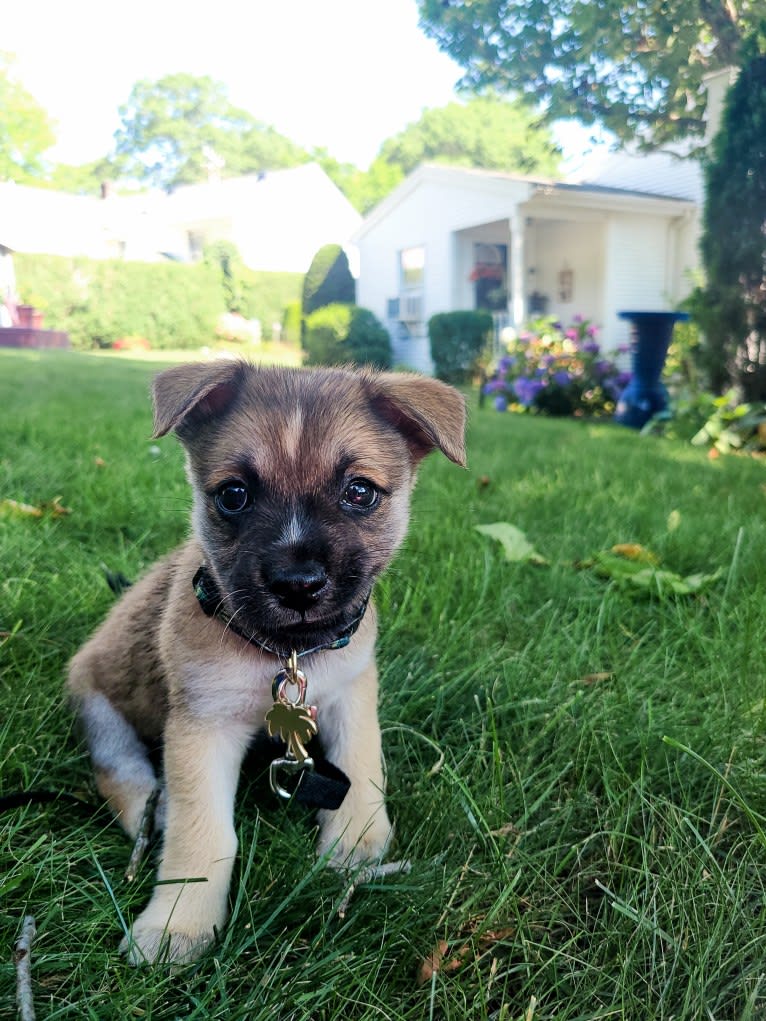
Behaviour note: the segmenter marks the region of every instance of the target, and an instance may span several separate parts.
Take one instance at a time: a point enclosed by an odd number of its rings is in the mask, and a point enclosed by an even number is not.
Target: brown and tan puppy
[[[147,748],[163,745],[164,837],[158,885],[123,946],[131,961],[188,960],[202,952],[225,922],[229,885],[237,844],[233,822],[234,801],[242,760],[273,702],[272,680],[291,650],[306,654],[299,662],[308,679],[307,701],[317,707],[319,736],[325,756],[352,781],[340,808],[319,810],[319,850],[339,866],[382,856],[392,831],[384,804],[375,658],[376,620],[368,593],[405,536],[410,495],[419,461],[437,447],[455,463],[464,464],[464,401],[455,390],[435,380],[412,375],[338,369],[288,370],[255,367],[241,361],[175,366],[156,377],[153,394],[157,437],[174,430],[186,450],[188,475],[193,488],[192,536],[126,593],[102,625],[71,662],[68,687],[86,735],[99,789],[129,835],[136,835],[146,800],[157,782]],[[191,581],[202,565],[219,601],[220,615],[206,616]],[[328,647],[357,627],[345,648]]]

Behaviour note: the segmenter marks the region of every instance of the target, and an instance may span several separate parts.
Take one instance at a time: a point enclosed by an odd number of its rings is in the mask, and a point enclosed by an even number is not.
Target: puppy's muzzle
[[[315,561],[309,561],[300,565],[271,571],[266,578],[269,590],[282,606],[300,613],[304,613],[313,608],[319,603],[327,587],[327,575],[323,566]]]

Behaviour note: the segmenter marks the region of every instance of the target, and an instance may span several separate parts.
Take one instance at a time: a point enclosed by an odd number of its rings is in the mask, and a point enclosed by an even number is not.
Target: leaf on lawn
[[[0,515],[7,517],[42,517],[44,511],[37,507],[10,499],[3,499],[0,503]]]
[[[579,679],[581,684],[590,685],[609,680],[614,676],[612,672],[600,671],[583,676]]]
[[[710,587],[722,574],[721,570],[709,574],[699,573],[683,576],[658,566],[659,561],[655,554],[641,547],[635,547],[643,551],[640,557],[619,552],[625,548],[633,549],[632,544],[627,546],[623,544],[598,553],[578,566],[592,568],[599,577],[608,578],[629,588],[645,593],[663,596],[670,595],[695,595]]]
[[[423,985],[430,982],[436,973],[449,974],[456,972],[470,959],[478,961],[484,953],[493,948],[495,944],[513,939],[516,935],[516,927],[506,927],[474,933],[472,925],[462,927],[462,936],[466,941],[448,956],[449,944],[444,940],[439,940],[430,954],[421,962],[418,972],[418,985]]]
[[[610,551],[628,560],[635,561],[643,564],[658,565],[659,561],[658,556],[640,544],[634,543],[615,544]]]
[[[544,566],[549,563],[533,546],[522,531],[512,524],[505,522],[497,522],[484,525],[476,525],[475,529],[482,534],[494,539],[501,544],[506,559],[511,562],[531,563]]]
[[[0,517],[23,517],[42,518],[46,512],[55,517],[71,514],[71,510],[61,504],[61,496],[56,496],[52,500],[43,502],[39,507],[8,498],[0,500]]]
[[[681,514],[676,508],[669,513],[667,521],[667,528],[669,532],[673,532],[677,530],[681,523]]]
[[[64,514],[72,514],[71,509],[62,506],[60,496],[54,496],[52,500],[47,500],[36,507],[29,503],[22,503],[18,500],[0,500],[0,517],[9,518],[40,518],[47,513],[56,518],[60,517]]]
[[[418,971],[418,985],[423,985],[431,981],[434,974],[440,972],[444,956],[448,950],[448,945],[446,941],[440,940],[429,955],[422,961]]]

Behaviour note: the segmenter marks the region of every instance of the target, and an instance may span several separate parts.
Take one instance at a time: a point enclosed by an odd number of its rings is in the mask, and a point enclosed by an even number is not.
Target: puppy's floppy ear
[[[196,425],[224,410],[235,396],[245,369],[245,362],[223,360],[216,362],[182,364],[166,370],[158,375],[153,382],[152,393],[154,408],[154,437],[160,437],[174,429],[181,431],[183,426]]]
[[[466,466],[465,437],[466,408],[464,398],[456,389],[434,378],[407,373],[382,373],[372,376],[372,405],[378,413],[397,428],[407,441],[415,464],[434,449],[440,449],[448,458],[462,467]]]

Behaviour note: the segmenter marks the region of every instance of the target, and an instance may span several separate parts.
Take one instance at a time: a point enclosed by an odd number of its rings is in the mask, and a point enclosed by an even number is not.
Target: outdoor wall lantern
[[[558,274],[558,301],[570,304],[573,300],[573,271],[569,268],[564,267]]]

